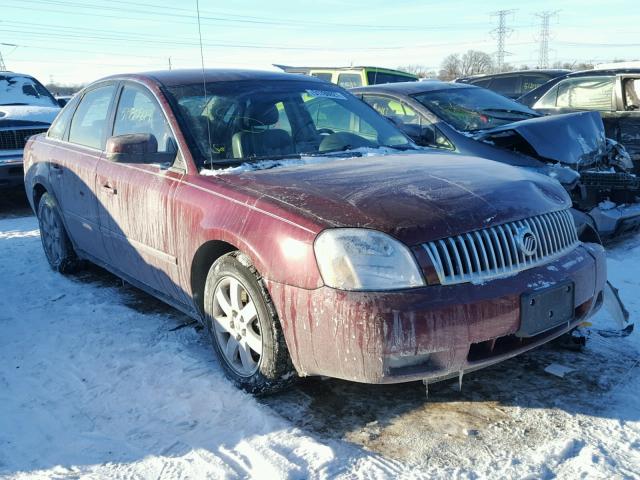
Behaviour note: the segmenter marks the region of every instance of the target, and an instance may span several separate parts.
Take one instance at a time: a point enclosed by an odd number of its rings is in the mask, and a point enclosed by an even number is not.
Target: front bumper
[[[20,186],[24,184],[23,159],[22,150],[17,154],[7,154],[9,155],[0,154],[0,188],[10,188]]]
[[[520,273],[512,277],[495,280],[482,285],[465,284],[446,286],[432,286],[393,292],[346,292],[324,287],[312,291],[267,281],[267,285],[279,315],[292,360],[300,375],[323,375],[366,383],[393,383],[423,379],[432,381],[456,375],[461,371],[473,370],[504,360],[548,341],[568,331],[587,318],[600,306],[606,277],[605,257],[601,245],[583,244],[570,253],[553,262]],[[520,294],[566,280],[573,280],[575,288],[575,318],[572,322],[527,339],[517,339],[514,334],[520,329]]]
[[[611,237],[626,233],[640,228],[640,202],[633,204],[616,206],[612,208],[602,208],[600,205],[587,213],[593,218],[598,233],[603,237]]]

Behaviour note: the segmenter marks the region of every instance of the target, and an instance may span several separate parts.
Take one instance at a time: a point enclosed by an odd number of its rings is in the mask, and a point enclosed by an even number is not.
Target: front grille
[[[640,189],[640,178],[628,173],[608,173],[587,171],[581,173],[580,183],[588,187],[596,187],[612,189]]]
[[[441,284],[446,285],[469,282],[478,283],[495,278],[506,276],[546,263],[572,249],[579,243],[573,218],[569,210],[541,215],[423,244],[433,264]],[[533,246],[529,233],[533,234],[536,242]],[[528,240],[527,245],[522,245],[524,235]]]
[[[47,128],[37,128],[35,129],[26,129],[4,130],[0,130],[0,150],[22,150],[30,136],[48,131]]]

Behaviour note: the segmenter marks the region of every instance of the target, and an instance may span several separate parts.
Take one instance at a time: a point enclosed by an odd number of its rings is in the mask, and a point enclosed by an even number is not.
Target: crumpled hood
[[[539,157],[569,165],[573,168],[589,166],[603,159],[606,154],[606,143],[604,126],[599,112],[580,112],[540,117],[514,122],[500,127],[480,132],[474,137],[478,140],[490,141],[498,146],[517,149],[517,139],[513,136],[519,136]]]
[[[0,105],[0,126],[13,123],[26,125],[28,123],[47,125],[51,124],[60,111],[60,107],[51,107],[27,105]]]
[[[410,245],[424,242],[569,207],[570,200],[563,188],[554,180],[526,170],[487,160],[454,154],[429,153],[425,154],[377,156],[345,159],[328,159],[323,163],[222,175],[217,177],[256,196],[264,209],[263,201],[273,202],[296,215],[304,216],[321,227],[342,226],[371,228],[388,233]]]

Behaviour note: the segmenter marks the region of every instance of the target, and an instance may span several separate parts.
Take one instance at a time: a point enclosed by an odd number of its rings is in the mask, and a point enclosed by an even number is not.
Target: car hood
[[[488,160],[454,154],[429,153],[425,154],[376,156],[346,159],[329,159],[325,162],[293,167],[279,167],[263,170],[218,176],[218,178],[252,193],[261,202],[266,198],[293,213],[292,220],[299,214],[322,227],[360,227],[376,229],[392,235],[409,245],[420,243],[569,207],[571,202],[565,191],[556,181],[536,173]]]
[[[604,126],[599,112],[580,112],[540,117],[515,122],[489,130],[484,130],[473,137],[478,140],[487,141],[501,147],[518,150],[525,154],[527,149],[531,149],[535,155],[544,160],[549,160],[562,163],[577,169],[583,167],[589,166],[602,160],[607,152]]]
[[[0,105],[0,126],[11,125],[28,125],[35,124],[50,125],[60,111],[60,107],[50,107],[27,105]]]

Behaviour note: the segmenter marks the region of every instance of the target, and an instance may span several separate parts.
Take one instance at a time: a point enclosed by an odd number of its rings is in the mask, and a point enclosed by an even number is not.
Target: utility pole
[[[514,30],[507,28],[506,24],[507,16],[516,11],[512,9],[513,10],[500,10],[492,13],[492,16],[498,16],[498,26],[490,32],[495,35],[497,39],[497,51],[495,52],[496,60],[496,69],[499,73],[504,69],[505,61],[505,56],[510,53],[505,51],[505,43],[507,36]]]
[[[558,11],[544,11],[535,15],[541,19],[539,45],[539,50],[538,69],[544,69],[549,67],[549,50],[550,28],[550,19],[557,15]]]

